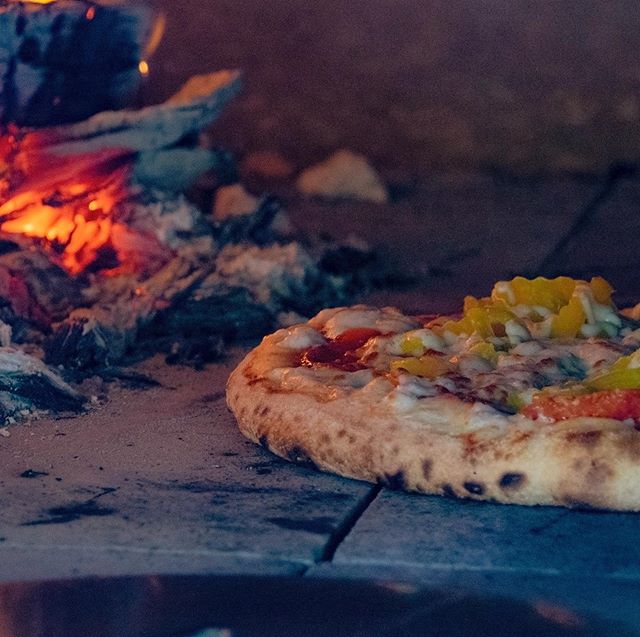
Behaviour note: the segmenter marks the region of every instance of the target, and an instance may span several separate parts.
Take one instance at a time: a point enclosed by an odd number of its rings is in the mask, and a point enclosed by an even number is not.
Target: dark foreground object
[[[266,636],[290,637],[387,635],[500,636],[583,636],[632,635],[616,626],[597,624],[563,607],[513,601],[497,598],[479,598],[453,591],[421,589],[403,584],[275,577],[212,576],[208,577],[150,577],[72,580],[44,583],[11,584],[0,587],[0,631],[4,637],[111,636],[193,635],[206,628],[223,629],[220,635],[241,637]],[[213,629],[207,635],[218,635]]]

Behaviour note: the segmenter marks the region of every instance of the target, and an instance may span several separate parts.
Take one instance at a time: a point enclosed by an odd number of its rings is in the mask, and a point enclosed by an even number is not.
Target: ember
[[[34,161],[33,150],[31,160],[37,167],[48,164],[54,168],[30,171],[28,165],[23,169],[28,172],[12,195],[3,192],[5,202],[0,207],[0,232],[40,239],[45,248],[53,255],[58,255],[62,266],[72,274],[77,274],[92,264],[97,257],[99,251],[109,244],[112,234],[112,229],[117,217],[117,206],[128,194],[127,180],[131,172],[131,163],[123,161],[123,153],[115,151],[104,152],[60,162],[59,158],[48,157],[45,153]],[[13,179],[5,179],[3,185],[7,186],[12,181],[16,181],[15,175]],[[3,163],[7,164],[7,158],[2,158]]]

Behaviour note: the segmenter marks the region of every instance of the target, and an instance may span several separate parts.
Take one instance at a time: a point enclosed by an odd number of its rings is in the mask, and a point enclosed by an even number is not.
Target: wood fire
[[[4,179],[3,186],[19,180],[18,188],[6,188],[2,198],[4,202],[0,207],[0,231],[20,241],[20,235],[38,240],[42,247],[71,274],[79,274],[96,260],[101,250],[109,249],[113,226],[117,221],[117,206],[128,194],[128,181],[131,171],[131,161],[123,159],[123,153],[111,151],[77,158],[61,167],[59,159],[47,157],[46,152],[34,162],[39,167],[48,163],[52,168],[37,172],[32,168],[20,178],[14,175],[12,180]]]
[[[168,361],[201,365],[220,356],[228,339],[253,338],[300,316],[307,316],[324,306],[349,302],[351,291],[364,285],[359,269],[366,259],[349,260],[352,252],[332,254],[342,248],[333,244],[311,249],[292,239],[282,211],[274,198],[244,196],[241,209],[234,209],[234,198],[242,188],[233,182],[233,167],[227,152],[191,145],[183,140],[197,139],[202,128],[214,121],[241,86],[238,71],[223,71],[193,78],[165,103],[137,110],[105,111],[77,123],[34,129],[7,127],[0,141],[0,420],[37,409],[81,408],[82,397],[59,377],[60,368],[77,379],[86,374],[109,374],[114,365],[126,363],[130,354],[165,352]],[[203,171],[218,175],[215,200],[231,202],[212,211],[199,208],[184,196],[184,190]],[[231,197],[221,196],[226,187]]]

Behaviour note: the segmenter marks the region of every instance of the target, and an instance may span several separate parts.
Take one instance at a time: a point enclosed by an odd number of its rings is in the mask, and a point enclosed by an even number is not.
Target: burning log
[[[45,147],[49,153],[58,156],[81,155],[107,149],[125,149],[130,152],[155,151],[170,147],[186,136],[198,132],[217,118],[227,104],[238,92],[241,86],[241,74],[237,71],[221,71],[193,77],[175,94],[162,104],[134,110],[107,111],[96,115],[80,123],[56,127],[33,133],[37,145],[41,148]]]
[[[76,309],[63,321],[54,327],[53,335],[44,342],[45,361],[50,364],[79,369],[109,366],[121,361],[127,351],[135,342],[140,328],[153,320],[156,314],[174,306],[178,298],[184,295],[204,277],[211,267],[201,254],[187,252],[182,256],[176,257],[149,279],[141,282],[132,276],[124,279],[101,279],[93,290],[87,290],[87,298],[92,296],[97,300],[90,307]]]
[[[106,112],[97,115],[82,123],[9,136],[0,142],[0,159],[7,168],[0,182],[0,198],[6,202],[0,206],[0,232],[40,239],[71,273],[78,274],[97,261],[99,251],[112,246],[114,236],[126,237],[128,231],[118,218],[131,192],[130,179],[139,150],[148,162],[154,153],[163,154],[165,148],[213,121],[241,86],[239,72],[223,71],[192,79],[175,95],[163,104],[135,111]],[[198,168],[208,167],[215,162],[216,154],[210,152],[207,163],[196,150]],[[113,265],[124,262],[125,255],[114,254]]]
[[[125,107],[137,91],[141,74],[147,67],[141,64],[160,39],[163,26],[161,18],[150,8],[140,3],[73,0],[35,0],[29,1],[5,0],[0,8],[0,75],[2,79],[0,103],[0,121],[29,126],[42,126],[85,119],[98,111]]]
[[[81,294],[81,286],[79,282],[53,263],[41,251],[23,250],[15,245],[13,249],[0,256],[0,320],[11,328],[11,341],[15,343],[40,342],[42,333],[50,332],[52,323],[64,319],[76,305]]]
[[[252,214],[232,217],[204,234],[198,234],[199,220],[194,218],[192,233],[183,237],[176,247],[177,256],[152,276],[145,279],[133,274],[126,277],[98,278],[93,288],[85,291],[85,300],[94,300],[88,307],[75,310],[54,328],[53,334],[44,342],[45,360],[50,364],[79,369],[101,367],[121,363],[130,348],[140,347],[144,350],[164,351],[173,362],[188,360],[198,364],[219,356],[225,340],[254,338],[301,315],[308,316],[323,306],[339,304],[348,300],[353,282],[362,271],[361,263],[347,272],[336,270],[332,259],[327,259],[328,269],[324,270],[322,256],[313,256],[300,242],[281,243],[271,224],[280,212],[275,200],[266,198]]]

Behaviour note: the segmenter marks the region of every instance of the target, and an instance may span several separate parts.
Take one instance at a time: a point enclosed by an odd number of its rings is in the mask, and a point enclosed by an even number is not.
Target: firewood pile
[[[225,151],[198,146],[199,131],[213,122],[240,87],[241,77],[237,71],[223,71],[193,78],[166,103],[137,110],[105,111],[77,123],[38,128],[7,126],[0,144],[0,418],[11,421],[39,409],[80,409],[85,401],[73,383],[91,374],[104,374],[141,356],[163,352],[169,362],[184,362],[200,366],[222,355],[226,342],[253,338],[316,312],[320,307],[348,302],[354,291],[366,285],[366,266],[372,255],[349,245],[304,245],[295,239],[284,211],[273,197],[251,197],[236,181],[233,160]],[[216,214],[197,206],[184,194],[205,170],[216,178]]]

